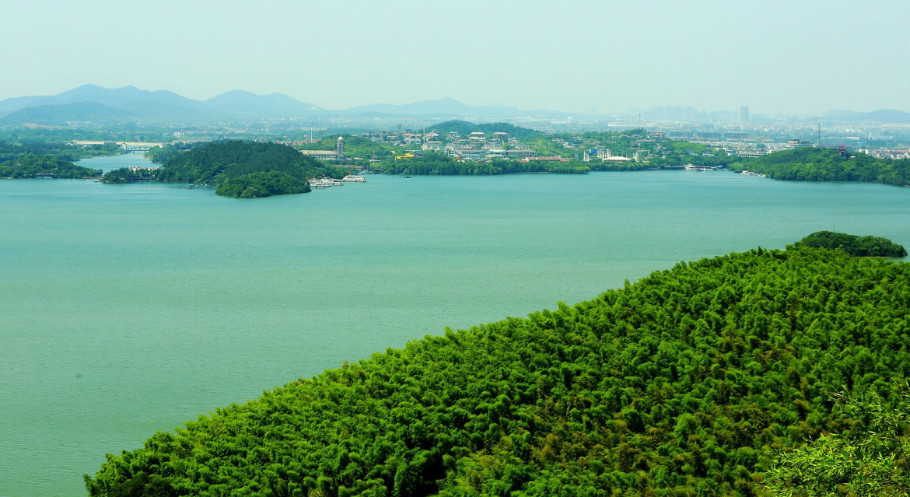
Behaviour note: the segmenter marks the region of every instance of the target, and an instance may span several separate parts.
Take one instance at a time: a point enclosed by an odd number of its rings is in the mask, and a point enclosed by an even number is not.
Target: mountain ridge
[[[470,117],[487,116],[512,117],[520,114],[517,108],[505,106],[471,106],[449,97],[406,104],[380,104],[361,106],[343,110],[330,110],[311,103],[302,102],[282,93],[262,95],[239,89],[227,91],[203,101],[190,99],[167,90],[149,91],[130,86],[115,88],[106,88],[87,83],[56,95],[14,97],[0,101],[0,125],[12,125],[29,123],[48,124],[60,124],[77,121],[117,121],[158,119],[199,121],[217,118],[290,117],[372,117],[423,116]]]
[[[0,101],[0,125],[14,125],[30,123],[56,125],[69,122],[167,120],[204,121],[225,118],[288,118],[293,117],[316,118],[390,118],[399,117],[428,118],[507,119],[521,117],[565,117],[567,113],[544,110],[520,110],[516,107],[504,105],[469,105],[450,97],[400,104],[383,103],[357,106],[346,109],[329,110],[312,103],[303,102],[281,93],[262,95],[239,89],[230,90],[205,100],[193,100],[168,90],[148,91],[131,85],[118,88],[106,88],[92,84],[85,84],[55,95],[11,97]],[[910,122],[910,112],[891,109],[881,109],[869,112],[859,112],[847,110],[830,110],[817,119],[859,122],[902,123]],[[719,112],[702,112],[690,107],[682,109],[671,108],[673,117],[680,117],[717,114]],[[667,108],[658,107],[644,112],[658,119],[667,117]]]

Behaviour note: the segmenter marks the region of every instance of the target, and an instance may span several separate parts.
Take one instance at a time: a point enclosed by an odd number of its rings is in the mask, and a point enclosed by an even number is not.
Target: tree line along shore
[[[654,169],[679,169],[687,164],[703,169],[727,169],[737,172],[749,172],[780,180],[873,182],[898,186],[910,186],[910,160],[879,159],[860,153],[848,153],[842,150],[806,147],[781,151],[754,158],[736,157],[700,144],[641,136],[644,130],[631,130],[624,132],[586,133],[586,137],[609,145],[619,152],[631,155],[632,146],[647,146],[647,160],[584,160],[556,155],[548,158],[465,160],[438,152],[409,152],[395,157],[393,148],[358,137],[347,137],[353,159],[338,162],[314,160],[290,146],[269,142],[234,140],[171,145],[151,150],[147,155],[161,167],[119,169],[103,174],[104,183],[123,183],[146,181],[213,185],[219,195],[243,198],[253,198],[309,191],[308,178],[340,178],[358,168],[399,175],[488,175],[530,173],[585,174],[594,171],[628,171]],[[101,177],[101,171],[75,166],[72,161],[88,156],[116,153],[110,146],[79,148],[43,143],[12,143],[0,141],[0,178],[62,178]],[[511,130],[545,153],[566,153],[553,142],[558,140],[539,133],[519,133],[523,129],[512,126]],[[382,159],[365,160],[363,156]]]

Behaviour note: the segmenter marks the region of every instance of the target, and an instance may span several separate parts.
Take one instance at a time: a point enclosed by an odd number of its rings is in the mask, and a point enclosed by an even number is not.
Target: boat
[[[336,186],[342,186],[345,184],[342,180],[324,177],[317,179],[310,179],[308,182],[311,188],[320,189]]]
[[[342,178],[343,183],[344,182],[357,182],[361,183],[366,182],[365,178],[362,176],[360,176],[352,174],[349,174]]]

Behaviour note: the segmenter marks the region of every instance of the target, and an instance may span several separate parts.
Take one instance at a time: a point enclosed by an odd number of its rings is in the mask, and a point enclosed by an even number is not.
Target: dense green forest
[[[101,176],[102,171],[74,165],[72,162],[50,155],[40,155],[28,154],[0,163],[0,177],[17,179],[26,178],[92,178]]]
[[[98,170],[77,166],[73,163],[83,158],[119,153],[119,148],[115,145],[100,145],[84,147],[69,146],[63,143],[40,141],[22,141],[14,142],[0,141],[0,177],[7,178],[36,178],[40,177],[69,178],[100,177],[102,172]]]
[[[576,305],[557,308],[410,342],[403,350],[389,350],[268,392],[255,401],[219,409],[170,433],[158,432],[139,449],[108,456],[96,475],[85,479],[91,496],[448,496],[576,496],[645,495],[676,496],[800,494],[786,458],[828,447],[829,440],[863,440],[868,421],[832,395],[877,394],[882,411],[892,412],[902,399],[894,383],[910,374],[910,265],[820,249],[792,247],[785,251],[761,249],[678,265]],[[906,456],[896,461],[895,478],[907,496]],[[909,430],[904,421],[890,435],[904,444]],[[843,482],[858,474],[847,470]]]
[[[159,180],[167,182],[196,183],[219,183],[224,179],[262,171],[280,171],[299,178],[327,175],[331,177],[343,177],[344,173],[341,169],[326,166],[301,154],[293,148],[275,143],[231,140],[207,143],[171,158],[160,167]]]
[[[158,172],[156,168],[148,168],[144,167],[134,168],[125,167],[109,171],[102,176],[102,182],[108,184],[119,184],[146,181],[157,181]]]
[[[182,153],[196,147],[203,145],[208,142],[200,142],[191,144],[183,143],[176,143],[159,147],[154,147],[145,153],[145,157],[154,163],[163,164],[169,160],[176,157]]]
[[[894,393],[887,404],[877,392],[855,391],[851,394],[835,393],[830,396],[831,400],[841,404],[840,408],[844,414],[859,422],[847,433],[827,434],[794,450],[780,452],[763,480],[763,485],[774,495],[793,497],[832,496],[839,495],[860,497],[909,496],[910,492],[910,439],[906,434],[910,416],[910,385],[905,381],[895,383]]]
[[[723,168],[728,166],[739,158],[728,154],[723,149],[715,149],[708,145],[674,140],[660,140],[656,145],[649,156],[648,161],[651,166],[660,168],[673,167],[680,167],[690,163],[700,166]]]
[[[261,171],[227,178],[217,187],[216,194],[238,198],[256,198],[284,194],[305,193],[311,191],[307,179],[296,177],[281,171]]]
[[[746,170],[763,174],[770,178],[784,180],[813,181],[842,181],[873,182],[899,186],[910,185],[910,160],[878,159],[865,154],[852,151],[843,155],[837,150],[804,147],[774,153],[751,159],[742,159],[729,165],[730,169],[737,171]]]
[[[195,146],[184,152],[174,152],[174,148],[156,149],[152,157],[166,162],[154,173],[154,179],[162,182],[219,185],[216,194],[241,198],[253,198],[310,191],[306,178],[326,176],[341,179],[346,173],[343,169],[326,165],[303,155],[293,148],[275,143],[230,140],[207,143]],[[119,182],[125,177],[129,181],[142,180],[131,171],[122,169],[106,173],[104,182]]]
[[[844,251],[848,254],[855,256],[888,257],[897,258],[905,257],[908,253],[904,247],[885,238],[870,236],[860,236],[827,231],[820,231],[809,235],[800,240],[795,245]]]

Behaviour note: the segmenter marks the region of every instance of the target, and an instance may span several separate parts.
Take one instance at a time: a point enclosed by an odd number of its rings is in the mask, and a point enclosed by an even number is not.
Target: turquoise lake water
[[[81,475],[96,472],[107,454],[136,448],[157,430],[169,430],[232,402],[242,403],[290,380],[315,374],[451,327],[457,329],[587,299],[679,262],[761,247],[781,248],[816,230],[882,235],[910,248],[910,189],[879,185],[791,183],[729,173],[679,171],[473,177],[417,177],[367,176],[368,182],[295,195],[253,200],[225,199],[208,190],[186,190],[181,186],[153,184],[106,185],[86,180],[0,180],[0,487],[0,496],[85,496]],[[103,169],[147,164],[139,155],[89,159],[82,164]]]

